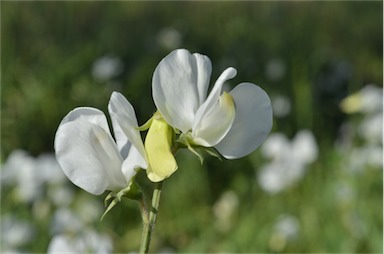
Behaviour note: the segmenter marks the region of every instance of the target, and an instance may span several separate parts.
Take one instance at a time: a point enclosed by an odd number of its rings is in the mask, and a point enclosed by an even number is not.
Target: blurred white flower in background
[[[92,222],[99,221],[104,211],[104,207],[103,207],[102,203],[101,203],[94,199],[89,198],[88,194],[87,196],[80,196],[75,205],[73,209],[81,220],[82,221],[87,224],[94,223]]]
[[[350,95],[343,100],[340,105],[341,109],[346,113],[365,113],[365,114],[369,113],[382,112],[383,106],[383,89],[373,84],[369,84],[364,86],[361,90],[355,93]]]
[[[269,60],[266,66],[265,73],[267,78],[272,81],[277,81],[281,80],[284,76],[286,72],[286,66],[283,60],[278,58],[274,58],[274,59]]]
[[[49,200],[54,203],[57,207],[65,207],[69,205],[73,201],[75,193],[74,194],[73,188],[72,188],[66,184],[64,185],[59,185],[51,186],[49,187],[49,191],[47,193]]]
[[[382,143],[383,119],[382,111],[381,113],[370,115],[366,115],[361,122],[358,127],[358,132],[359,136],[363,138],[366,142],[373,144],[378,144]]]
[[[295,217],[291,215],[285,214],[283,214],[277,218],[277,220],[274,225],[273,232],[270,238],[269,243],[270,247],[273,251],[280,252],[285,248],[288,243],[297,239],[300,231],[300,227],[299,220]]]
[[[112,253],[113,247],[112,240],[108,235],[96,233],[91,226],[95,212],[94,212],[89,209],[95,208],[99,219],[101,211],[100,207],[94,206],[93,202],[86,202],[86,205],[79,207],[77,213],[74,212],[66,208],[62,208],[56,211],[51,222],[51,228],[50,232],[53,236],[48,247],[48,253]],[[84,218],[87,216],[86,212],[90,212],[90,218]],[[80,208],[85,208],[80,215],[78,212],[82,210]]]
[[[344,181],[346,182],[337,182],[334,187],[334,189],[335,197],[338,203],[343,205],[346,204],[352,203],[356,198],[357,194],[356,195],[356,191],[353,187],[350,182]]]
[[[59,208],[54,214],[51,224],[50,233],[53,236],[48,247],[48,253],[112,253],[113,246],[111,238],[104,234],[97,234],[92,228],[92,224],[94,221],[99,219],[103,209],[91,200],[85,199],[78,203],[80,205],[73,210],[66,208]]]
[[[99,58],[93,63],[92,68],[92,75],[95,80],[103,82],[106,81],[110,80],[121,74],[124,68],[124,64],[122,60],[115,56],[111,56],[107,55]]]
[[[65,252],[78,253],[90,252],[95,253],[112,253],[112,240],[106,236],[97,234],[92,231],[93,223],[99,220],[103,210],[103,206],[86,195],[75,195],[73,188],[62,171],[53,154],[43,154],[37,157],[33,157],[23,150],[15,150],[10,154],[0,170],[1,187],[4,194],[10,197],[20,210],[30,211],[26,218],[18,219],[19,212],[11,215],[11,211],[5,210],[1,217],[0,231],[1,253],[21,253],[26,244],[30,244],[36,235],[41,230],[40,226],[46,228],[53,238],[49,248],[50,253],[61,253]],[[49,228],[43,226],[48,220]],[[36,222],[34,226],[26,220]],[[72,235],[77,240],[71,239]]]
[[[361,172],[367,168],[371,168],[382,169],[383,165],[383,89],[372,84],[370,84],[365,86],[359,91],[346,97],[340,104],[341,110],[348,114],[357,114],[358,120],[356,128],[353,119],[348,123],[348,128],[343,128],[340,130],[341,136],[338,143],[340,152],[345,155],[342,165],[351,172]],[[359,146],[353,145],[357,138],[362,139]]]
[[[215,203],[213,206],[213,212],[216,218],[215,225],[215,226],[219,231],[224,232],[228,231],[231,228],[232,224],[233,215],[236,211],[237,208],[239,204],[239,199],[237,195],[234,191],[225,191]]]
[[[16,186],[15,190],[18,199],[24,202],[30,203],[42,197],[45,185],[47,184],[52,185],[62,184],[66,178],[56,160],[52,154],[43,154],[36,158],[30,156],[27,152],[20,150],[14,150],[9,156],[6,162],[1,168],[1,184],[5,186]]]
[[[161,29],[157,36],[157,40],[160,46],[167,50],[173,50],[179,47],[180,47],[182,40],[182,36],[180,32],[174,28],[170,27],[166,27],[162,29]]]
[[[292,143],[291,142],[292,148],[292,154],[295,160],[303,164],[308,164],[313,162],[317,160],[318,156],[318,150],[317,143],[314,136],[311,131],[307,130],[300,130],[296,135]]]
[[[69,209],[67,208],[60,208],[54,213],[53,218],[51,222],[51,229],[50,231],[52,235],[53,235],[65,232],[76,232],[81,230],[84,226],[84,224],[78,216]]]
[[[318,150],[317,143],[312,133],[308,130],[300,130],[291,142],[283,133],[275,133],[270,135],[264,143],[261,148],[262,153],[264,157],[271,160],[270,162],[262,166],[258,173],[257,179],[261,188],[268,193],[274,194],[279,192],[292,185],[304,176],[308,164],[312,163],[318,159]]]
[[[349,156],[345,158],[349,161],[346,164],[349,170],[353,172],[362,172],[365,168],[366,170],[367,166],[378,169],[382,169],[383,163],[383,151],[382,146],[376,145],[368,145],[366,146],[360,147],[356,147],[352,148],[349,152]]]
[[[1,251],[2,253],[10,251],[11,252],[15,252],[21,247],[25,244],[29,243],[33,239],[34,235],[34,231],[35,231],[33,227],[30,223],[20,220],[9,214],[4,214],[6,215],[2,215],[0,227],[0,233]]]
[[[289,97],[282,95],[276,95],[278,96],[274,96],[271,98],[273,113],[274,116],[280,118],[285,117],[289,115],[291,111],[291,102],[289,98]]]
[[[56,235],[51,241],[49,245],[47,253],[71,253],[75,254],[80,253],[97,253],[101,254],[106,253],[112,253],[112,242],[109,236],[97,233],[91,230],[86,230],[80,234],[72,235],[63,235],[65,234]]]
[[[287,239],[290,240],[297,239],[300,228],[299,222],[297,218],[291,215],[285,214],[280,216],[279,216],[274,226],[274,228],[275,232],[283,236]]]

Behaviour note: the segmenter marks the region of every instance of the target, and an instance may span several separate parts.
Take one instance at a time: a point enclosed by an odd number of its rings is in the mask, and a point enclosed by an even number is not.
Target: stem
[[[140,250],[140,254],[148,253],[152,233],[155,227],[157,213],[158,211],[162,186],[162,182],[160,182],[155,184],[155,187],[152,198],[152,204],[149,213],[149,219],[145,220],[143,220],[143,232],[141,242]]]

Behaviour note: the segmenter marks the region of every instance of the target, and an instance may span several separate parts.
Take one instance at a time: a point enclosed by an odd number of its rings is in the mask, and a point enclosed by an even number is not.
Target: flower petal
[[[225,70],[224,70],[215,83],[213,88],[208,97],[206,101],[211,105],[218,99],[221,94],[223,84],[228,80],[233,78],[237,75],[237,71],[235,68],[231,67],[230,67]]]
[[[234,98],[236,109],[236,117],[232,127],[228,133],[221,142],[214,147],[226,158],[231,159],[239,158],[247,155],[256,149],[266,138],[272,127],[272,109],[270,100],[266,92],[256,85],[249,83],[242,83],[235,87],[230,93]]]
[[[216,104],[220,97],[222,92],[222,87],[225,82],[230,79],[236,76],[237,72],[233,67],[229,67],[221,74],[216,82],[209,95],[205,102],[202,104],[196,113],[192,128],[193,130],[197,127],[195,125],[200,122],[202,117],[207,114],[208,111]]]
[[[210,109],[206,111],[206,114],[201,117],[199,122],[195,122],[193,128],[192,137],[195,144],[201,145],[207,147],[211,147],[215,145],[220,142],[230,129],[232,125],[235,118],[235,107],[234,102],[232,96],[225,92],[224,92],[217,102]]]
[[[102,194],[106,189],[111,190],[118,190],[125,187],[127,183],[121,170],[122,159],[109,133],[99,126],[83,119],[77,119],[74,121],[67,122],[59,126],[55,138],[55,147],[56,157],[61,167],[68,178],[76,185],[90,193],[97,195]]]
[[[120,149],[125,160],[123,166],[123,172],[129,180],[133,173],[135,168],[147,168],[147,156],[138,128],[137,120],[134,109],[127,99],[121,94],[117,92],[113,92],[110,99],[108,107],[111,117],[115,135],[116,141]],[[132,143],[132,146],[129,144]]]
[[[199,98],[199,105],[203,104],[206,99],[207,95],[207,91],[209,86],[210,78],[212,70],[212,65],[210,59],[206,56],[201,54],[195,53],[194,52],[193,56],[196,60],[197,72],[197,86]]]
[[[201,102],[205,97],[209,82],[209,77],[211,73],[211,64],[209,58],[196,54],[191,56],[190,52],[184,49],[180,49],[172,52],[163,59],[155,69],[152,82],[152,88],[153,98],[156,106],[164,118],[169,124],[185,133],[191,129],[195,113],[199,107]]]
[[[105,114],[100,110],[96,108],[88,107],[78,107],[69,112],[63,119],[60,124],[61,125],[65,124],[65,123],[77,120],[84,120],[86,121],[97,125],[104,129],[107,133],[111,133],[110,132]]]
[[[145,141],[145,145],[147,152],[150,164],[147,170],[147,175],[149,179],[153,182],[159,182],[163,180],[168,177],[176,171],[178,167],[175,159],[171,151],[172,141],[172,128],[162,119],[153,119],[152,123],[148,131]]]

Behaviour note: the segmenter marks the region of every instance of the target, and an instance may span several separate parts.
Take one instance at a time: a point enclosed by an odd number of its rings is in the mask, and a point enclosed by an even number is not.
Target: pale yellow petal
[[[168,177],[176,171],[178,167],[175,159],[171,151],[172,139],[172,128],[162,119],[153,119],[152,123],[148,131],[145,141],[145,149],[146,149],[149,162],[149,167],[146,169],[148,178],[153,182],[159,182],[163,180]]]

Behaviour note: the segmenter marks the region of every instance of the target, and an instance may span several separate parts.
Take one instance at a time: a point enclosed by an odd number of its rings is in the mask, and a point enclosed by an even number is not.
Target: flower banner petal
[[[207,92],[209,85],[212,69],[212,65],[210,59],[206,56],[198,53],[194,53],[193,55],[196,60],[197,72],[197,86],[199,98],[199,105],[203,104],[207,96]]]
[[[266,138],[272,127],[272,109],[269,97],[266,92],[256,85],[251,83],[241,83],[230,92],[234,99],[236,108],[236,117],[232,127],[228,133],[220,143],[214,147],[227,159],[236,159],[247,155],[256,149]]]
[[[191,129],[195,113],[200,105],[200,97],[202,98],[207,85],[209,84],[205,82],[211,71],[211,66],[206,59],[191,55],[190,52],[184,49],[180,49],[172,52],[168,55],[159,63],[154,72],[152,82],[152,91],[155,104],[163,117],[169,124],[185,133]]]
[[[107,133],[111,133],[110,132],[105,114],[100,110],[96,108],[88,107],[78,107],[69,112],[63,119],[60,124],[61,125],[65,124],[65,123],[77,120],[84,120],[97,125],[104,129]]]
[[[121,171],[121,167],[122,159],[109,133],[99,126],[85,120],[76,120],[60,125],[56,133],[55,140],[55,147],[56,157],[62,169],[67,177],[76,185],[90,193],[97,195],[102,194],[106,189],[111,190],[118,190],[125,187],[127,183]]]
[[[232,125],[235,118],[235,107],[233,99],[231,95],[225,92],[224,92],[218,101],[201,117],[200,121],[194,123],[192,135],[194,143],[200,145],[207,147],[211,147],[215,145],[220,142],[230,129]]]

